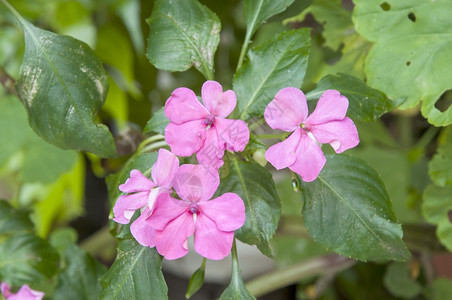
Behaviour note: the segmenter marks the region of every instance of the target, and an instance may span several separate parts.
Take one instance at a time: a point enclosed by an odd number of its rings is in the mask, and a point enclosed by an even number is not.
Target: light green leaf
[[[350,118],[365,121],[373,121],[379,118],[383,114],[391,110],[395,107],[394,102],[388,99],[385,94],[375,89],[371,88],[358,78],[345,74],[339,74],[337,75],[329,75],[320,80],[315,90],[311,91],[306,95],[308,100],[317,99],[328,89],[338,90],[343,95],[347,97],[349,101],[349,106],[347,114]]]
[[[205,269],[201,267],[194,272],[189,281],[187,289],[185,296],[188,299],[192,297],[202,286],[204,284],[205,270]]]
[[[392,211],[388,195],[382,182],[377,173],[362,160],[344,155],[329,155],[325,166],[317,179],[312,182],[301,182],[301,189],[304,202],[303,215],[306,227],[313,239],[328,248],[342,255],[365,261],[370,260],[391,260],[404,261],[409,258],[410,254],[402,240],[403,231],[400,224],[398,224]]]
[[[353,15],[353,20],[357,31],[367,39],[376,43],[370,51],[366,61],[365,70],[369,85],[385,92],[390,98],[403,101],[399,108],[405,109],[415,106],[422,101],[421,112],[433,125],[444,126],[452,123],[452,106],[442,112],[435,107],[436,102],[444,92],[452,88],[452,74],[450,70],[452,66],[449,50],[452,46],[452,20],[449,15],[452,8],[452,2],[448,0],[429,1],[419,0],[402,1],[392,0],[356,0]]]
[[[150,27],[150,32],[148,40],[147,56],[150,61],[156,68],[171,71],[184,71],[189,69],[193,65],[204,75],[206,79],[213,79],[214,67],[214,55],[220,39],[221,24],[217,16],[205,6],[201,4],[196,0],[156,0],[151,17],[147,20]]]
[[[265,43],[253,49],[248,52],[248,59],[235,75],[233,82],[233,89],[237,96],[237,100],[241,119],[247,118],[251,115],[263,115],[265,107],[273,98],[279,90],[285,87],[301,87],[306,70],[310,46],[310,34],[308,29],[299,29],[282,33]]]
[[[385,274],[383,280],[384,285],[389,292],[394,296],[403,298],[407,299],[411,299],[415,297],[421,293],[422,287],[420,283],[410,277],[409,265],[406,263],[397,262],[393,262],[387,266]]]
[[[143,247],[134,240],[122,240],[119,244],[118,255],[114,263],[105,275],[100,278],[102,290],[100,299],[110,300],[119,299],[141,300],[142,299],[167,299],[167,287],[161,269],[161,259],[155,248]]]
[[[429,185],[424,192],[423,197],[422,212],[426,221],[437,226],[436,233],[437,236],[443,245],[450,251],[452,251],[452,202],[450,201],[452,193],[452,187],[450,186],[441,187],[433,185]]]
[[[447,278],[436,278],[426,290],[425,293],[426,299],[435,300],[440,300],[447,299],[452,293],[452,282]]]
[[[108,86],[107,77],[101,63],[86,44],[73,38],[38,29],[18,15],[19,21],[24,31],[25,43],[25,53],[16,87],[19,96],[27,110],[30,126],[45,140],[64,149],[72,149],[88,151],[103,157],[112,157],[116,155],[115,145],[111,134],[106,126],[95,123],[95,114],[103,104],[107,94]]]
[[[164,107],[161,107],[160,109],[156,111],[153,115],[148,121],[144,129],[143,133],[146,134],[151,132],[155,132],[164,135],[164,132],[166,127],[169,123],[170,121],[166,116],[164,112]]]
[[[439,141],[440,145],[437,149],[437,152],[432,159],[429,164],[429,174],[432,180],[439,186],[452,185],[452,132],[451,128],[447,128],[443,133]]]
[[[256,245],[263,254],[271,257],[271,251],[269,247],[269,243],[277,227],[281,211],[281,206],[271,174],[263,167],[256,163],[244,162],[237,160],[233,160],[230,166],[230,170],[228,176],[222,179],[218,190],[216,194],[218,196],[227,192],[232,192],[238,194],[244,202],[246,209],[246,220],[244,225],[239,229],[235,231],[235,235],[242,242],[252,245]]]

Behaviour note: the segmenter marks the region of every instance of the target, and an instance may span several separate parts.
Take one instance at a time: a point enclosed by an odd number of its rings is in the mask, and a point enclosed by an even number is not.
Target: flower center
[[[190,205],[190,208],[189,209],[192,214],[194,214],[198,212],[197,204],[194,202]]]
[[[211,114],[207,116],[203,119],[203,122],[207,127],[208,130],[213,124],[215,119],[215,117]]]

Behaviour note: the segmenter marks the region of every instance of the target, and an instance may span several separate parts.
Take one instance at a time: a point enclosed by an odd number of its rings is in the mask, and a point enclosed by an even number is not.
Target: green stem
[[[207,260],[204,256],[202,262],[202,263],[200,267],[200,269],[204,271],[206,266],[206,262]]]
[[[143,148],[140,153],[146,152],[150,152],[154,150],[162,147],[167,146],[167,145],[166,141],[161,141],[159,142],[153,143],[144,147]]]
[[[301,262],[294,265],[265,274],[247,283],[246,286],[253,296],[258,297],[278,289],[298,282],[306,278],[313,276],[331,274],[329,273],[338,272],[350,268],[357,262],[353,260],[334,254],[316,257]]]
[[[248,46],[250,42],[251,36],[251,32],[248,27],[246,34],[244,42],[242,46],[241,52],[239,58],[236,70],[236,72],[239,70],[243,63],[244,59]]]
[[[284,139],[285,133],[283,134],[260,134],[256,135],[258,138],[263,139],[280,139],[280,140]]]
[[[148,138],[143,141],[142,141],[137,150],[138,153],[140,153],[143,148],[149,144],[150,144],[155,141],[158,141],[164,139],[164,136],[159,134],[152,136]]]
[[[421,149],[425,149],[426,146],[429,145],[436,135],[440,129],[439,127],[432,126],[431,125],[421,137],[417,143],[416,143],[415,147]]]
[[[234,274],[238,274],[240,273],[238,259],[236,244],[235,238],[234,238],[232,247],[231,251],[232,261],[232,276],[234,276]]]
[[[0,0],[14,15],[18,20],[21,23],[23,23],[25,20],[19,13],[8,1],[4,0]]]

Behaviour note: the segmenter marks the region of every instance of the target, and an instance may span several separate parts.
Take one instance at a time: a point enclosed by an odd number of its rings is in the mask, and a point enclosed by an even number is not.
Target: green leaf
[[[146,134],[151,132],[155,132],[164,135],[164,132],[166,127],[170,122],[170,121],[166,116],[164,112],[164,107],[161,107],[160,109],[156,111],[153,115],[148,121],[144,129],[143,133]]]
[[[100,299],[106,299],[110,300],[119,299],[134,299],[138,300],[145,299],[167,299],[167,287],[161,269],[161,259],[155,248],[143,247],[134,240],[122,240],[119,244],[118,255],[116,260],[106,274],[100,278],[102,290]]]
[[[429,164],[429,174],[434,183],[440,186],[452,185],[452,132],[451,128],[447,128],[443,133],[439,141],[439,147],[437,148],[437,152],[432,159]]]
[[[345,74],[340,74],[336,75],[328,75],[320,80],[315,90],[311,91],[306,95],[308,100],[317,99],[328,89],[338,90],[343,95],[347,97],[349,101],[349,106],[347,114],[350,118],[365,121],[373,121],[379,118],[383,114],[390,111],[395,107],[394,102],[388,99],[385,94],[375,89],[369,87],[366,83],[355,77]]]
[[[233,160],[230,166],[230,170],[228,176],[222,179],[216,195],[220,195],[228,192],[232,192],[238,194],[244,202],[246,209],[246,220],[244,225],[239,229],[235,231],[235,236],[242,242],[252,245],[256,245],[263,254],[271,257],[271,252],[269,245],[271,239],[277,227],[281,211],[281,206],[271,174],[263,167],[256,163],[244,162],[237,160]]]
[[[58,254],[47,242],[31,233],[24,232],[12,235],[0,243],[0,277],[3,281],[7,281],[12,285],[21,285],[25,283],[34,283],[51,277],[58,271]]]
[[[436,233],[437,236],[443,245],[450,251],[452,251],[452,203],[450,200],[450,196],[452,193],[452,187],[450,186],[441,187],[433,185],[429,185],[425,190],[423,196],[422,212],[426,221],[437,226]]]
[[[383,183],[377,173],[362,160],[344,155],[328,155],[326,165],[316,180],[312,182],[301,182],[302,195],[304,200],[303,215],[306,227],[313,239],[328,248],[342,255],[365,261],[370,260],[391,260],[404,261],[409,258],[410,254],[402,240],[403,231],[400,224],[398,224],[391,208],[391,204]]]
[[[425,292],[426,296],[426,299],[435,300],[439,300],[448,299],[452,293],[452,282],[447,278],[436,278],[426,290]]]
[[[407,299],[411,299],[415,297],[421,293],[422,287],[420,283],[410,277],[410,273],[409,266],[407,263],[394,262],[388,265],[383,279],[384,285],[389,292],[394,296],[403,298]]]
[[[237,96],[237,100],[241,119],[245,119],[251,115],[263,115],[265,107],[273,98],[280,89],[290,86],[297,87],[301,87],[306,70],[310,46],[310,30],[305,28],[281,33],[274,38],[248,52],[248,59],[235,75],[233,82],[233,89]]]
[[[282,12],[290,5],[295,1],[293,0],[283,0],[279,1],[267,0],[243,0],[243,6],[246,19],[247,29],[247,36],[251,37],[263,22],[269,18],[277,14]]]
[[[18,232],[31,232],[33,229],[33,225],[29,218],[28,213],[24,211],[19,211],[14,209],[8,202],[4,200],[0,200],[0,235],[6,234],[11,235]]]
[[[108,87],[107,77],[101,63],[90,48],[86,44],[71,37],[60,35],[37,28],[22,18],[18,17],[24,31],[25,43],[25,50],[24,59],[20,69],[20,75],[16,87],[19,96],[27,110],[30,126],[45,140],[63,149],[72,149],[88,151],[103,157],[112,157],[116,155],[115,145],[111,134],[106,126],[95,122],[95,113],[100,109],[106,98]]]
[[[220,39],[221,24],[217,16],[206,7],[195,0],[156,0],[151,16],[148,21],[150,28],[150,32],[148,40],[147,55],[148,59],[156,68],[171,71],[184,71],[189,69],[193,65],[208,79],[213,79],[214,67],[214,55]]]
[[[452,46],[452,20],[449,15],[452,8],[452,2],[447,0],[432,1],[416,0],[407,1],[387,0],[356,0],[353,12],[353,20],[357,31],[365,38],[375,43],[368,55],[365,66],[365,71],[369,85],[385,92],[390,98],[403,101],[399,108],[405,109],[416,106],[422,101],[421,110],[423,115],[434,125],[441,126],[452,124],[452,106],[442,112],[435,107],[436,102],[444,92],[452,88],[452,74],[450,70],[452,66],[449,50]]]
[[[202,286],[204,282],[205,273],[205,269],[201,267],[194,272],[189,281],[187,289],[185,296],[188,299],[198,291]]]

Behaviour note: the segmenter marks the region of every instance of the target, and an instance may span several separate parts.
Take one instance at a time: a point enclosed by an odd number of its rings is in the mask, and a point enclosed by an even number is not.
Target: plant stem
[[[285,133],[283,134],[261,134],[255,135],[261,139],[278,139],[282,140],[284,137]]]
[[[338,272],[349,268],[354,265],[357,261],[335,254],[316,257],[303,261],[294,265],[265,274],[251,281],[246,284],[247,289],[256,297],[261,296],[275,290],[298,282],[305,278],[312,276],[329,274],[333,272]]]
[[[0,83],[3,85],[7,92],[16,96],[18,96],[16,91],[15,88],[15,81],[0,65]]]
[[[142,141],[137,150],[138,153],[140,153],[143,148],[149,144],[150,144],[155,141],[158,141],[164,139],[164,136],[159,134],[155,135],[154,135],[148,138],[143,141]]]
[[[24,19],[23,18],[17,11],[8,1],[4,0],[0,0],[14,15],[19,21],[21,24]]]
[[[167,146],[167,145],[166,141],[162,141],[154,143],[148,145],[142,149],[141,149],[140,153],[146,152],[150,152],[154,150],[162,147]]]
[[[247,30],[243,45],[242,46],[241,51],[238,62],[236,70],[236,72],[239,70],[243,63],[246,52],[247,49],[250,42],[251,36],[251,32],[248,27]]]

